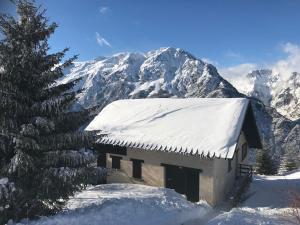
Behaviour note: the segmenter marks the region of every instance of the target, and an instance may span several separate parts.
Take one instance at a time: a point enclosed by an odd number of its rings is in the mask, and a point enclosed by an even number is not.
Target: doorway
[[[132,163],[132,174],[133,178],[142,179],[142,163],[144,162],[143,160],[131,159]]]
[[[194,202],[200,201],[199,200],[199,174],[200,170],[191,168],[177,166],[171,165],[164,165],[165,169],[165,187],[168,188],[173,189],[177,192],[181,194],[185,194],[188,200]]]

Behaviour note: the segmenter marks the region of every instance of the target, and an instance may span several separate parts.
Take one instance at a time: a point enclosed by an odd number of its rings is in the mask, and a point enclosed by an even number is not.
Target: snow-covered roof
[[[140,99],[119,100],[107,105],[94,119],[85,130],[98,130],[100,137],[98,143],[138,148],[148,150],[155,150],[197,155],[208,157],[232,158],[234,153],[239,136],[242,129],[243,123],[249,104],[249,100],[242,98],[189,98],[183,99],[167,98]]]

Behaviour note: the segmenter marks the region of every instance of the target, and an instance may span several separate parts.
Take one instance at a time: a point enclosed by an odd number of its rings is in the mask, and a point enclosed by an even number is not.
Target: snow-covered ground
[[[67,211],[58,215],[30,222],[29,225],[119,225],[171,225],[194,224],[201,224],[203,219],[208,213],[212,211],[211,207],[204,202],[200,202],[196,204],[189,202],[181,195],[169,189],[153,187],[136,184],[109,184],[92,187],[87,190],[77,194],[74,198],[69,201],[67,205]],[[25,221],[23,224],[27,224]]]
[[[280,225],[291,224],[286,220],[293,220],[287,215],[286,215],[289,210],[290,204],[291,191],[296,191],[300,193],[300,170],[281,176],[265,176],[261,175],[255,176],[249,190],[247,192],[248,198],[241,206],[219,215],[211,220],[207,225],[241,225],[239,224],[248,225]]]
[[[61,225],[65,224],[72,225],[175,225],[254,225],[282,225],[289,224],[284,215],[289,208],[289,190],[295,190],[300,192],[300,170],[281,176],[264,176],[260,175],[254,176],[254,180],[246,194],[247,198],[239,207],[235,208],[228,212],[223,212],[219,209],[212,210],[204,201],[196,204],[189,202],[181,195],[169,189],[152,187],[136,184],[111,184],[95,186],[77,194],[74,198],[69,201],[66,207],[66,211],[57,215],[27,223],[30,225]]]

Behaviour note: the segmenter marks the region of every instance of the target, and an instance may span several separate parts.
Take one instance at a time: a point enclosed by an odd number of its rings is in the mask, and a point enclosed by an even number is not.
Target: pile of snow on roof
[[[233,158],[235,148],[241,131],[249,100],[241,98],[189,98],[183,99],[167,98],[169,99],[162,98],[154,99],[138,99],[122,100],[116,101],[106,106],[94,119],[85,130],[99,130],[98,135],[105,135],[98,140],[100,143],[131,147],[149,150],[155,150],[197,155],[208,157]]]

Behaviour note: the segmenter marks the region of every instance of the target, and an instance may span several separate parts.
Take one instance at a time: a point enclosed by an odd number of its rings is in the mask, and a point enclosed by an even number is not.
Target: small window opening
[[[121,162],[121,157],[115,156],[111,156],[112,160],[112,168],[115,169],[120,169],[120,165],[121,163],[120,160]]]

